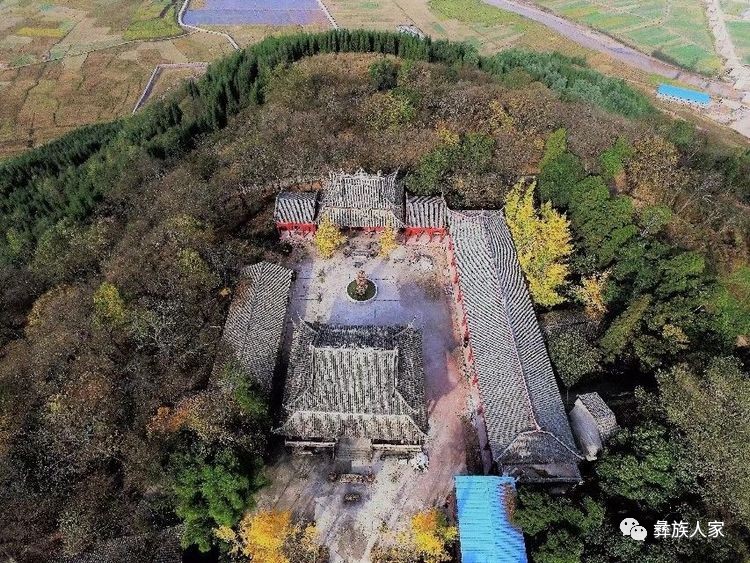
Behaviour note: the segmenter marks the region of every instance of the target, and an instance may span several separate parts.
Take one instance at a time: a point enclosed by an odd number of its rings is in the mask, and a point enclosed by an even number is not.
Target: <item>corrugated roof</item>
[[[666,84],[662,84],[658,86],[657,92],[659,95],[676,98],[683,101],[700,105],[708,105],[711,100],[710,95],[704,92],[683,88]]]
[[[408,227],[427,228],[446,228],[446,223],[447,207],[444,198],[440,196],[407,196],[406,201],[406,224]]]
[[[615,432],[618,428],[615,416],[612,410],[606,404],[598,393],[594,392],[579,395],[578,398],[593,418],[601,435],[601,439],[605,440]]]
[[[510,477],[486,476],[455,476],[456,499],[462,563],[524,563],[528,562],[522,532],[512,524],[506,506],[506,494],[515,493],[515,480]]]

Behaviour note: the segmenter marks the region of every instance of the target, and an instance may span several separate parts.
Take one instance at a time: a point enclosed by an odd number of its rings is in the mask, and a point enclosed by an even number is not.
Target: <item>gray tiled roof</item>
[[[305,223],[309,224],[314,223],[315,219],[317,198],[317,192],[299,192],[283,191],[277,194],[274,211],[274,221],[285,223]]]
[[[406,196],[406,218],[405,222],[407,227],[432,228],[446,228],[447,207],[443,197],[435,196]]]
[[[336,225],[346,227],[379,227],[390,226],[397,228],[403,227],[404,205],[403,189],[396,183],[396,172],[388,175],[376,174],[377,175],[366,174],[362,169],[352,175],[342,172],[330,173],[328,181],[324,185],[319,220],[327,217]]]
[[[598,393],[594,392],[579,395],[578,398],[589,412],[595,421],[602,440],[606,440],[610,436],[616,431],[618,427],[614,413],[606,404]]]
[[[449,224],[464,301],[475,366],[492,455],[498,465],[523,465],[576,462],[579,456],[518,260],[509,230],[501,211],[449,211]]]
[[[424,439],[427,423],[425,407],[421,333],[416,328],[400,326],[363,326],[321,325],[302,321],[295,327],[284,399],[285,420],[278,432],[292,438],[332,440],[344,435],[394,442],[418,443]]]
[[[230,361],[235,361],[265,390],[270,390],[285,322],[293,271],[278,265],[267,262],[260,262],[243,269],[228,315],[214,367],[214,375]]]

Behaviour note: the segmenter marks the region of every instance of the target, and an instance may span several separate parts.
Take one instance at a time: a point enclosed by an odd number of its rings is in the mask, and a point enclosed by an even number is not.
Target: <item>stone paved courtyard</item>
[[[259,507],[288,510],[317,521],[321,541],[331,549],[333,561],[366,562],[385,529],[396,530],[405,526],[413,513],[431,506],[444,504],[452,492],[454,475],[466,473],[467,440],[471,440],[471,425],[467,423],[467,386],[462,373],[462,356],[452,317],[450,288],[446,274],[445,251],[441,246],[401,246],[387,259],[369,257],[369,245],[377,239],[361,233],[351,240],[346,257],[342,251],[328,261],[317,258],[311,243],[296,247],[285,264],[297,272],[290,307],[287,346],[293,319],[343,324],[413,324],[423,331],[423,347],[429,432],[425,450],[429,457],[429,469],[423,473],[414,471],[403,456],[386,456],[376,453],[371,467],[376,480],[371,484],[351,484],[328,481],[328,474],[335,469],[330,454],[302,455],[285,452],[268,471],[272,483],[259,494]],[[373,300],[362,303],[350,301],[345,288],[361,268],[376,284],[379,292]],[[361,501],[347,505],[342,497],[348,492],[359,492]]]

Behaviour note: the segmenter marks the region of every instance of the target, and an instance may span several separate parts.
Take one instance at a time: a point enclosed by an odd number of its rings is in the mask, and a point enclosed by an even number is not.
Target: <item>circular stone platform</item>
[[[372,300],[377,294],[377,286],[371,280],[367,279],[367,287],[364,296],[359,296],[356,292],[356,280],[352,280],[347,286],[346,291],[349,299],[355,302],[361,303]]]

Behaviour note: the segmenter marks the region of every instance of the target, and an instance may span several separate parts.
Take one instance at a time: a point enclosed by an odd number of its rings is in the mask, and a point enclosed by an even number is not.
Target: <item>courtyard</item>
[[[360,233],[348,238],[347,245],[328,260],[318,258],[311,242],[297,243],[285,264],[296,273],[289,310],[286,341],[282,349],[287,350],[294,321],[301,319],[326,323],[358,325],[412,325],[422,331],[426,398],[429,429],[424,449],[429,459],[429,466],[424,472],[412,469],[408,454],[398,455],[375,452],[371,464],[372,482],[350,478],[333,480],[328,476],[337,470],[331,453],[302,454],[285,451],[267,471],[271,482],[258,496],[259,507],[293,511],[299,517],[315,519],[321,541],[331,549],[332,561],[369,561],[372,550],[380,540],[386,542],[407,525],[412,514],[435,505],[445,506],[453,489],[453,475],[467,473],[467,464],[476,463],[466,457],[476,451],[474,430],[468,419],[468,387],[463,372],[462,351],[453,320],[452,298],[444,249],[441,244],[400,246],[387,258],[373,256],[377,234]],[[377,295],[367,302],[356,302],[347,297],[346,288],[361,269],[377,285]],[[356,502],[347,502],[344,497],[353,493],[358,496]]]

